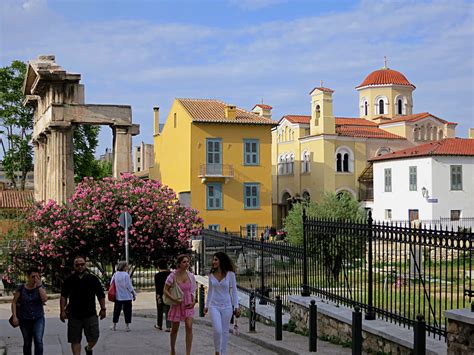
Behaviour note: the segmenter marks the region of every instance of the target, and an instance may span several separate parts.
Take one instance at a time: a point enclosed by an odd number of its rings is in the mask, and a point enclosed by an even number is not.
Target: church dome
[[[397,85],[412,86],[410,87],[415,88],[415,86],[409,82],[407,78],[401,73],[395,70],[383,67],[382,69],[374,71],[368,75],[360,85],[355,88],[358,89],[367,86],[390,85],[390,84]]]

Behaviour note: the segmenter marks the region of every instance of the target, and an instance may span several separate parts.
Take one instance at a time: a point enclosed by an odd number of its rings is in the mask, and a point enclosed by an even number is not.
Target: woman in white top
[[[236,317],[240,317],[240,312],[237,291],[235,272],[235,268],[231,260],[228,255],[222,252],[218,252],[213,255],[212,268],[209,277],[208,293],[204,311],[206,315],[209,311],[213,326],[213,334],[215,350],[215,355],[226,355],[230,321],[233,313]]]
[[[116,329],[116,323],[117,325],[123,306],[124,315],[126,326],[126,332],[130,331],[129,324],[131,323],[132,309],[132,300],[135,301],[136,297],[136,293],[132,285],[130,277],[128,273],[129,266],[126,261],[120,261],[117,267],[117,272],[113,276],[111,282],[115,280],[116,294],[116,299],[114,303],[113,320],[113,325],[111,329],[115,331]]]

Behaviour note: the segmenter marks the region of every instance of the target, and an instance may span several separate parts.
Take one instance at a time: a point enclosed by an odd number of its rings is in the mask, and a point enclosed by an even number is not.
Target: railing
[[[199,177],[232,177],[234,176],[234,172],[233,165],[227,164],[201,164],[200,166]]]
[[[346,223],[319,220],[309,218],[303,223],[308,249],[308,286],[311,292],[325,298],[350,306],[358,306],[366,310],[369,319],[377,316],[409,327],[413,325],[419,313],[425,317],[428,332],[434,336],[445,337],[447,322],[443,312],[447,309],[465,308],[472,298],[465,293],[473,288],[473,234],[461,231],[453,231],[446,229],[426,228],[422,225],[418,228],[400,224],[372,223],[370,216],[368,222]]]
[[[433,336],[446,337],[447,321],[443,314],[446,309],[465,308],[473,299],[474,281],[473,248],[474,238],[473,233],[465,230],[452,230],[424,227],[414,228],[407,224],[372,223],[370,215],[368,221],[348,222],[330,221],[307,218],[304,222],[304,236],[306,248],[279,241],[245,239],[238,236],[206,230],[202,232],[202,244],[198,253],[200,272],[208,273],[212,256],[217,251],[223,251],[230,255],[237,267],[237,277],[240,288],[248,292],[254,290],[262,301],[274,302],[277,295],[282,297],[284,307],[289,307],[288,296],[293,294],[316,295],[351,307],[358,306],[365,310],[367,319],[381,318],[409,327],[414,325],[417,314],[422,314],[426,320],[428,333]]]
[[[446,228],[456,230],[466,228],[471,230],[469,231],[474,231],[474,217],[464,217],[457,219],[452,219],[449,217],[442,217],[438,219],[426,220],[418,220],[417,222],[422,224],[424,226],[429,228],[446,229]],[[408,220],[394,220],[390,223],[396,224],[400,224],[405,225],[411,222]]]
[[[302,282],[301,274],[302,264],[302,249],[282,242],[270,242],[263,240],[244,239],[240,237],[213,231],[205,230],[202,234],[202,244],[197,256],[199,260],[197,271],[202,274],[207,274],[210,269],[213,254],[218,251],[226,252],[234,262],[237,268],[236,278],[239,289],[248,293],[255,290],[259,295],[260,299],[270,302],[274,302],[275,296],[280,295],[283,301],[283,307],[289,308],[288,295],[299,293]]]

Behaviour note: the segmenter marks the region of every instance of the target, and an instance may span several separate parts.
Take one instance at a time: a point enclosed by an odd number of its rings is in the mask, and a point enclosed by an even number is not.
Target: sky
[[[160,106],[160,122],[165,121],[174,98],[212,98],[249,110],[262,101],[273,106],[272,117],[275,121],[288,114],[310,115],[310,91],[323,80],[324,86],[335,90],[333,108],[335,116],[358,117],[358,93],[355,89],[368,74],[384,66],[384,56],[388,57],[388,67],[401,72],[418,88],[413,93],[414,113],[427,111],[448,121],[458,122],[457,137],[467,137],[468,127],[474,127],[474,2],[460,0],[432,1],[266,0],[2,0],[0,6],[0,66],[7,66],[15,59],[27,61],[43,54],[55,54],[57,63],[68,71],[81,73],[86,95],[86,103],[132,105],[133,122],[141,125],[141,135],[134,137],[134,144],[153,143],[153,106]],[[109,127],[102,127],[97,155],[112,145],[112,135]]]

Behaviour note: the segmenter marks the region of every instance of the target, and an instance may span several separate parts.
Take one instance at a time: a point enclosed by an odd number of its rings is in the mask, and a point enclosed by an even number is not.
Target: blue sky
[[[153,119],[152,106],[160,106],[161,122],[165,120],[174,97],[216,98],[249,110],[262,100],[273,107],[273,118],[278,119],[287,114],[310,114],[309,91],[323,80],[325,86],[334,89],[334,112],[336,116],[358,117],[358,94],[354,88],[371,72],[383,66],[383,57],[387,55],[389,67],[403,73],[417,88],[414,93],[414,113],[427,111],[446,120],[458,122],[457,135],[466,138],[468,127],[474,127],[474,3],[470,1],[422,1],[230,0],[118,1],[82,0],[1,0],[0,65],[5,66],[15,59],[26,61],[42,54],[55,54],[57,63],[69,71],[81,73],[86,89],[86,103],[127,104],[132,106],[134,122],[141,124],[141,133],[133,142],[152,143]],[[111,145],[110,129],[103,127],[98,154]]]

